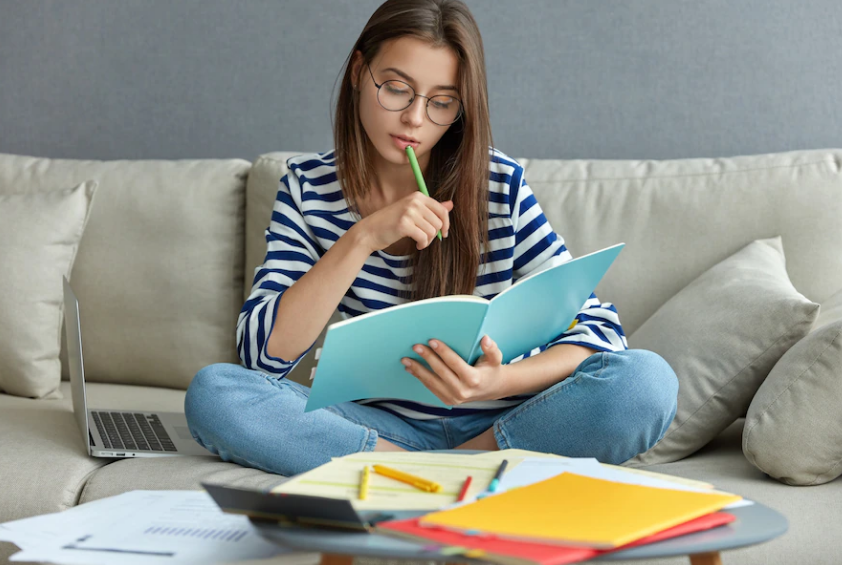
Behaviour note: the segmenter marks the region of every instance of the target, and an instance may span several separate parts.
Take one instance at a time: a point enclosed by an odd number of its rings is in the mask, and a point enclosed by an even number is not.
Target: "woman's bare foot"
[[[454,449],[477,450],[482,450],[493,451],[500,450],[493,432],[493,428],[489,428],[484,432],[462,444]]]
[[[382,452],[385,451],[408,451],[380,437],[378,437],[376,445],[374,451],[378,451]]]

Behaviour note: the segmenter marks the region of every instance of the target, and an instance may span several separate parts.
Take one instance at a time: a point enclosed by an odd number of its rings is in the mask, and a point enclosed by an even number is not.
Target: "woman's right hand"
[[[408,237],[416,241],[416,248],[420,250],[426,248],[437,235],[438,230],[442,230],[442,236],[447,237],[450,225],[449,214],[453,207],[453,201],[449,200],[441,203],[417,191],[361,219],[357,225],[362,228],[365,235],[364,240],[372,252],[381,250],[404,238]]]

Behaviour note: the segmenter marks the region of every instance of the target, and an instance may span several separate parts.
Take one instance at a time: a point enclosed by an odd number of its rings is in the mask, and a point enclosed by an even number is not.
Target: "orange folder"
[[[718,510],[740,500],[740,496],[724,493],[712,493],[667,489],[615,482],[566,472],[549,479],[478,500],[474,503],[428,514],[418,519],[421,526],[433,526],[464,533],[478,532],[512,540],[607,549],[615,548]]]

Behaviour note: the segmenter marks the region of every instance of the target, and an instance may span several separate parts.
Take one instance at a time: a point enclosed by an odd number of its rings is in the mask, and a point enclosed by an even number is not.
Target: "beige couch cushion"
[[[79,300],[86,374],[90,381],[140,384],[185,388],[199,369],[214,362],[237,362],[235,340],[236,318],[242,306],[244,201],[245,183],[250,163],[240,160],[126,161],[80,161],[0,155],[0,186],[15,186],[24,191],[47,191],[92,179],[99,182],[97,196],[72,273],[73,286]]]
[[[137,489],[160,490],[169,490],[173,489],[192,490],[201,489],[202,482],[254,489],[267,490],[286,480],[286,478],[236,464],[198,456],[185,456],[169,458],[143,458],[119,460],[101,469],[87,483],[80,502],[86,502]]]
[[[71,408],[71,396],[68,382],[61,382],[62,400],[36,400],[0,394],[0,474],[4,486],[0,490],[0,522],[66,509],[78,503],[136,489],[197,489],[201,481],[211,481],[252,488],[270,487],[283,481],[282,477],[224,462],[214,457],[145,458],[116,460],[89,457]],[[99,383],[89,383],[86,389],[89,408],[142,409],[176,412],[183,411],[184,391],[175,389]],[[106,471],[101,476],[97,470]]]
[[[0,522],[63,510],[77,504],[83,485],[97,469],[107,464],[109,460],[92,458],[87,455],[81,434],[71,411],[69,383],[61,382],[61,388],[64,398],[60,400],[37,400],[0,394],[0,476],[2,483],[0,490]]]
[[[679,381],[677,413],[661,441],[648,451],[635,457],[627,464],[633,466],[676,461],[698,450],[746,412],[755,393],[778,360],[791,346],[808,333],[818,313],[819,305],[808,300],[793,287],[788,277],[780,237],[754,242],[704,273],[668,301],[629,338],[630,347],[652,350],[661,355],[675,371]]]
[[[772,508],[785,516],[790,524],[786,534],[769,542],[722,553],[722,559],[725,564],[780,565],[800,564],[829,565],[839,563],[838,532],[842,530],[842,514],[838,511],[842,503],[842,480],[808,488],[793,488],[768,477],[749,463],[742,453],[741,441],[745,420],[739,419],[705,447],[692,456],[676,462],[649,466],[645,469],[708,482],[723,490],[736,493]],[[630,565],[688,565],[687,556],[680,558],[657,560],[621,561]]]
[[[73,189],[38,192],[13,193],[21,187],[0,183],[0,314],[0,391],[19,396],[38,398],[57,396],[61,375],[60,354],[63,303],[62,276],[69,276],[86,224],[97,183],[89,180]]]
[[[822,304],[842,287],[842,264],[839,247],[842,232],[842,149],[826,149],[712,159],[702,158],[672,160],[522,160],[526,178],[553,227],[564,236],[574,257],[623,241],[627,245],[597,289],[598,298],[615,303],[626,335],[632,335],[661,305],[705,271],[755,240],[781,235],[787,260],[787,271],[794,287],[810,300]]]
[[[743,438],[743,450],[748,460],[762,471],[789,485],[813,485],[825,483],[842,475],[842,319],[821,327],[803,339],[789,350],[774,367],[754,398],[748,411]]]
[[[0,394],[0,473],[4,487],[0,489],[0,522],[68,508],[84,499],[83,492],[97,469],[111,465],[114,460],[88,457],[77,423],[73,416],[69,382],[61,382],[62,400],[35,400]],[[122,470],[105,476],[90,487],[103,494],[102,488],[113,494],[145,486],[149,488],[194,488],[196,477],[213,476],[220,471],[225,479],[238,480],[243,477],[260,476],[256,484],[282,480],[277,476],[225,463],[216,458],[202,457],[177,457],[170,459],[138,459],[118,461]],[[100,383],[89,383],[86,389],[89,408],[101,408],[134,410],[143,409],[176,412],[183,412],[184,390]],[[146,466],[163,469],[161,473],[142,479],[143,471],[134,472],[126,463],[139,463],[138,470]]]

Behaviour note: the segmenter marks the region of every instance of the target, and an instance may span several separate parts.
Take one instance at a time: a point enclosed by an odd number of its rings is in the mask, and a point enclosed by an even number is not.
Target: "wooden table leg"
[[[353,556],[336,554],[322,553],[321,558],[320,565],[352,565],[353,561]]]
[[[719,552],[711,552],[707,553],[697,554],[690,555],[690,561],[691,565],[722,565],[721,557]]]

